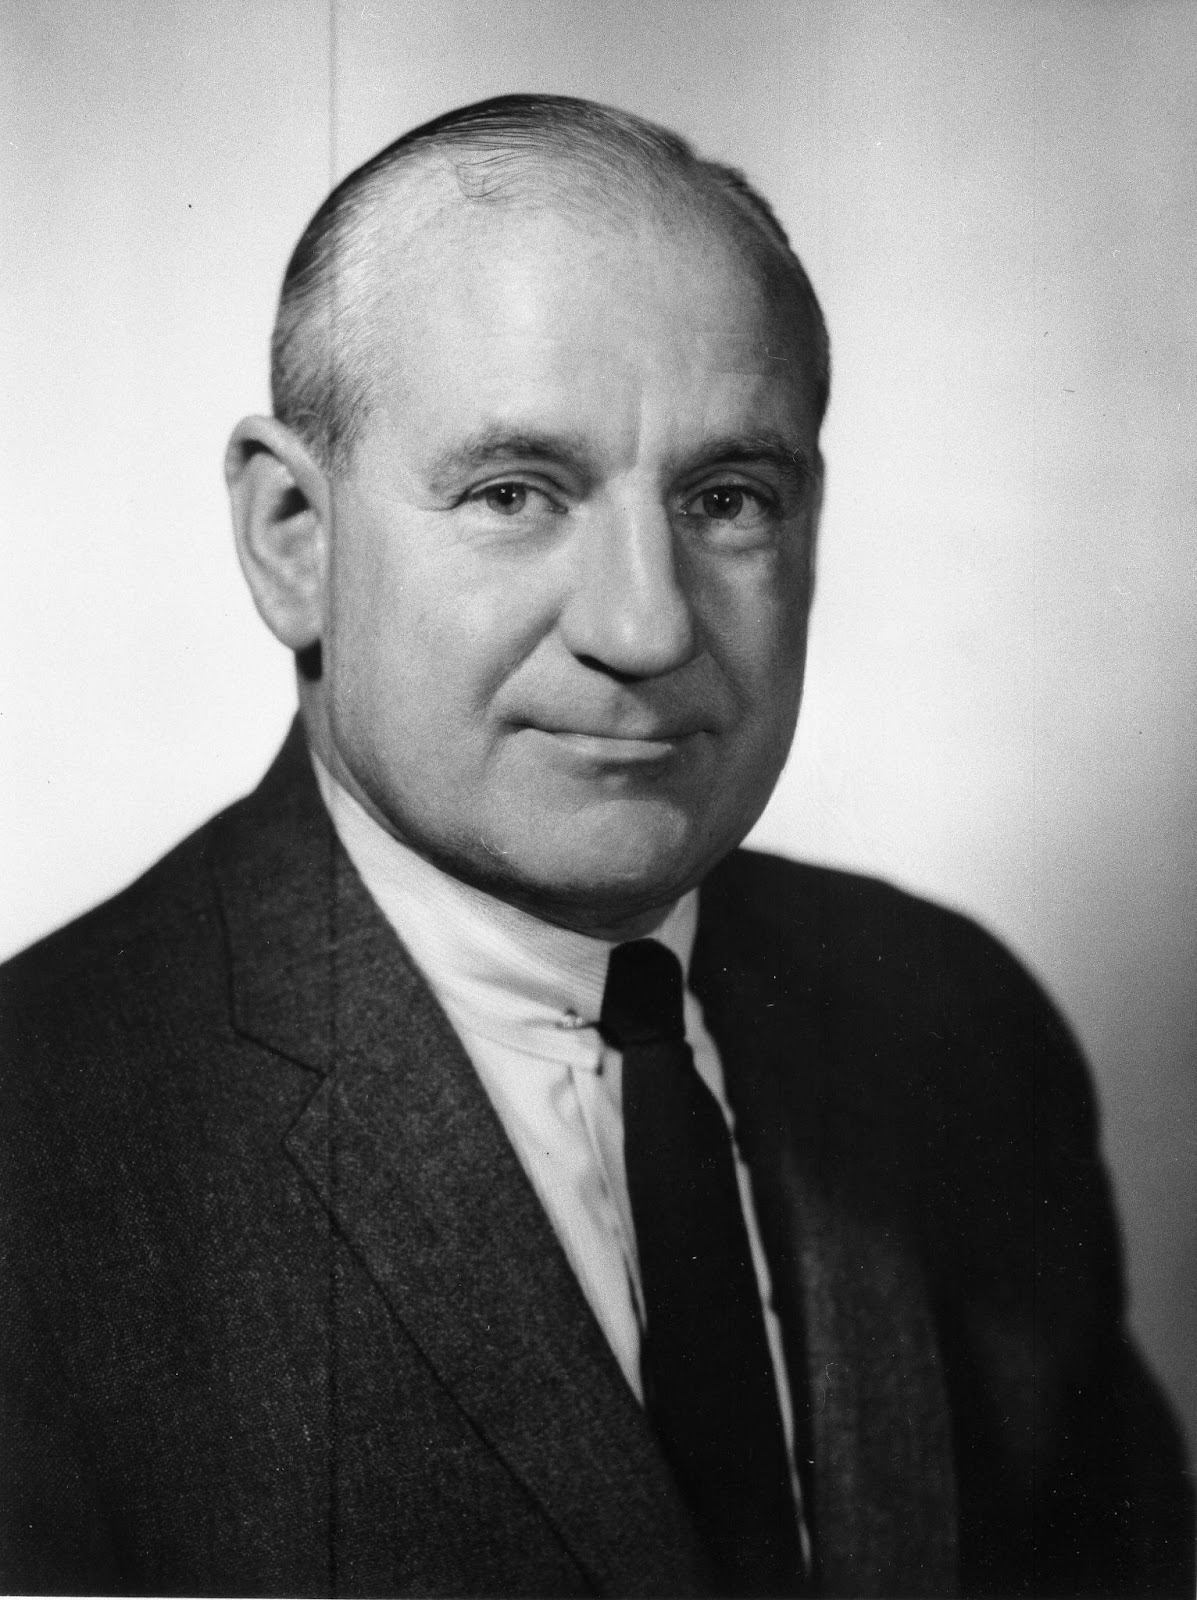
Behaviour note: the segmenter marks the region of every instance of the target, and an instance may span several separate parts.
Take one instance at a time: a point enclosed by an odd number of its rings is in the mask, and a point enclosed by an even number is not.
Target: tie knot
[[[604,1040],[617,1049],[666,1041],[683,1042],[685,1035],[683,1011],[683,979],[680,963],[669,949],[655,940],[638,940],[617,946],[610,955],[599,1025]]]

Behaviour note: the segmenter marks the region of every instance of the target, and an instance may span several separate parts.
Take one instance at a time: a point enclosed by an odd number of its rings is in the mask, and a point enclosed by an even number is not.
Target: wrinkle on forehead
[[[542,388],[538,418],[550,412],[566,423],[584,387],[590,416],[604,389],[619,397],[622,427],[660,438],[672,419],[663,391],[675,393],[688,374],[703,385],[712,426],[718,428],[729,385],[799,387],[810,366],[797,333],[802,321],[786,315],[773,285],[725,227],[694,207],[674,206],[663,215],[643,201],[561,206],[550,193],[530,192],[496,201],[464,198],[451,164],[439,157],[413,167],[377,205],[366,252],[356,267],[356,283],[345,280],[343,326],[368,385],[367,411],[399,419],[414,383],[424,398],[462,369],[486,369],[492,383],[506,371],[517,393],[526,368],[536,369]],[[640,383],[633,412],[628,381]],[[778,426],[777,404],[769,406],[769,425]]]
[[[375,195],[366,207],[369,239],[357,272],[362,290],[371,276],[375,293],[402,292],[403,280],[420,281],[442,273],[455,256],[479,251],[505,227],[518,228],[522,218],[552,215],[590,240],[603,233],[615,241],[649,234],[667,246],[684,242],[737,259],[744,276],[778,309],[788,296],[785,273],[772,271],[760,238],[723,196],[703,190],[675,175],[632,174],[620,183],[612,172],[599,173],[571,155],[555,159],[500,152],[472,162],[467,156],[433,152],[386,176],[386,191]],[[470,172],[502,173],[494,184],[469,181]]]
[[[596,349],[607,344],[614,326],[675,324],[679,350],[701,340],[708,359],[726,339],[728,284],[734,282],[736,299],[756,320],[761,335],[751,365],[789,366],[794,359],[793,339],[766,284],[746,268],[741,253],[717,231],[695,218],[688,227],[662,229],[654,217],[592,217],[587,224],[543,207],[506,207],[496,212],[472,202],[444,198],[378,253],[374,302],[376,325],[388,323],[401,341],[404,327],[449,312],[473,324],[480,339],[492,323],[508,334],[520,323],[531,340],[553,337],[548,311],[555,295],[575,343],[586,312],[594,323]],[[737,317],[736,340],[742,354],[745,317]],[[744,370],[739,359],[727,370]]]

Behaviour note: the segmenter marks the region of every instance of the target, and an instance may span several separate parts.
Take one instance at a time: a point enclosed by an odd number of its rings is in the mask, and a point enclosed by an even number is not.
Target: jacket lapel
[[[324,1078],[286,1140],[289,1153],[457,1402],[536,1501],[596,1588],[611,1593],[692,1592],[702,1569],[693,1529],[637,1406],[456,1036],[342,853],[320,802],[301,735],[296,728],[255,797],[216,824],[212,854],[229,936],[234,1021],[240,1032]],[[775,973],[735,904],[733,864],[706,887],[692,977],[724,1061],[785,1330],[800,1445],[805,1440],[819,1589],[837,1594],[952,1593],[955,1582],[955,1506],[949,1418],[936,1341],[917,1254],[900,1223],[900,1208],[877,1206],[876,1186],[852,1145],[861,1107],[842,1105],[835,1085],[853,1085],[864,1064],[845,1059],[816,999],[818,951],[799,952],[797,986]]]
[[[576,1283],[572,1271],[456,1036],[338,845],[323,812],[305,757],[260,821],[269,872],[247,880],[243,863],[258,854],[237,840],[238,865],[225,850],[223,878],[233,957],[235,1015],[240,1029],[277,1052],[327,1074],[286,1139],[287,1152],[315,1190],[402,1323],[481,1435],[531,1494],[596,1589],[610,1593],[691,1592],[698,1584],[702,1560],[690,1521],[642,1415]],[[250,806],[265,795],[277,775],[277,765]]]
[[[818,1590],[830,1595],[951,1594],[956,1590],[956,1516],[950,1421],[935,1332],[917,1253],[900,1220],[900,1206],[876,1203],[874,1175],[853,1147],[857,1108],[841,1106],[834,1087],[874,1078],[875,1066],[839,1058],[835,1032],[823,1025],[816,975],[799,958],[797,983],[784,978],[725,915],[726,902],[718,883],[705,902],[692,976],[724,1063],[740,1141],[752,1173],[753,1189],[787,1347],[800,1460],[813,1529]],[[794,951],[786,951],[785,965],[792,974]]]

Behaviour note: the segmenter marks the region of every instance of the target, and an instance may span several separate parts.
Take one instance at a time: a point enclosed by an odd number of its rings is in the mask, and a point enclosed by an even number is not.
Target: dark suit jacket
[[[455,1035],[338,846],[296,733],[256,793],[203,828],[125,893],[7,968],[3,1106],[3,1570],[19,1590],[234,1594],[688,1594],[702,1583],[701,1547],[668,1471]],[[739,853],[705,885],[692,977],[721,1050],[751,1170],[786,1337],[822,1591],[847,1594],[1183,1590],[1190,1583],[1190,1512],[1176,1430],[1124,1331],[1119,1255],[1086,1077],[1061,1023],[1013,961],[969,922],[862,879]]]

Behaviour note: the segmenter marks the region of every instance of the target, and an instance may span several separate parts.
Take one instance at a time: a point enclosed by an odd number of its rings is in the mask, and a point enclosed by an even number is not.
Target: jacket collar
[[[701,1559],[694,1532],[642,1415],[599,1331],[554,1234],[451,1027],[342,852],[320,800],[298,724],[257,793],[216,823],[211,852],[228,930],[234,1026],[272,1051],[325,1076],[286,1140],[288,1152],[456,1400],[540,1506],[597,1588],[613,1594],[653,1588],[684,1594],[700,1581]],[[749,1165],[786,1340],[800,1438],[810,1441],[807,1479],[820,1588],[829,1593],[951,1593],[956,1579],[954,1485],[946,1394],[917,1250],[893,1213],[853,1203],[852,1107],[837,1088],[856,1076],[827,1025],[820,976],[828,961],[816,934],[776,969],[777,942],[762,931],[732,858],[704,886],[692,977],[719,1048]]]
[[[322,1073],[322,1081],[284,1141],[289,1154],[457,1403],[540,1507],[599,1592],[693,1592],[701,1586],[702,1556],[694,1530],[652,1436],[457,1037],[338,844],[320,801],[301,737],[296,729],[256,795],[220,822],[212,853],[228,931],[235,1027],[260,1045]]]

